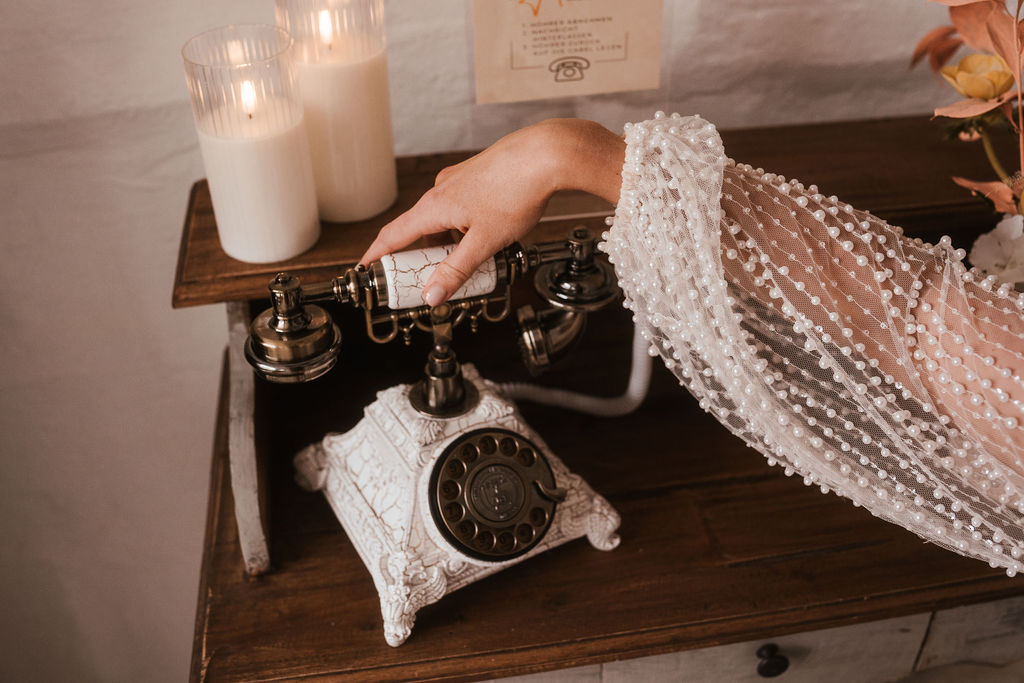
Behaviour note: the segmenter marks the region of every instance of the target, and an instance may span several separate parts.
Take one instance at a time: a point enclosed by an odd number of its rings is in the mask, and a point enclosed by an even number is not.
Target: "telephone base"
[[[480,377],[473,365],[463,365],[464,381],[472,382],[481,396],[477,405],[465,414],[445,419],[423,415],[413,408],[408,397],[410,385],[398,385],[379,392],[375,401],[366,407],[362,420],[352,429],[342,434],[330,434],[295,456],[296,480],[307,490],[322,490],[370,573],[380,597],[386,643],[399,647],[409,636],[419,609],[435,602],[447,594],[548,549],[584,536],[598,549],[611,550],[617,546],[620,517],[610,504],[552,454],[541,438],[526,425],[514,404],[502,395],[495,384]],[[481,559],[463,553],[443,536],[433,520],[429,502],[431,472],[447,446],[464,434],[485,427],[512,431],[536,445],[550,465],[557,487],[565,491],[565,499],[556,505],[549,525],[538,542],[522,555],[497,561]]]

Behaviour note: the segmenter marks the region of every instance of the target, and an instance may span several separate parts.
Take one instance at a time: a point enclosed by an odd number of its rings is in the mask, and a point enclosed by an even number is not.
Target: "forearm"
[[[580,190],[600,197],[614,204],[618,201],[622,182],[621,171],[624,160],[626,146],[623,138],[594,122],[580,119],[552,119],[539,124],[545,127],[543,134],[551,148],[554,187],[558,190]]]

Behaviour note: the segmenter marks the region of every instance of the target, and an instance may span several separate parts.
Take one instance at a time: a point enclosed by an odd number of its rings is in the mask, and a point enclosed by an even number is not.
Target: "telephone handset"
[[[364,418],[349,432],[328,435],[296,456],[297,480],[307,488],[324,492],[375,581],[380,596],[386,641],[396,647],[409,636],[417,610],[451,591],[543,550],[584,535],[597,547],[610,550],[617,545],[618,514],[577,475],[573,475],[524,421],[499,386],[482,378],[473,366],[459,364],[452,348],[454,330],[466,320],[474,331],[481,321],[499,322],[511,313],[511,283],[533,271],[535,289],[552,307],[538,312],[528,305],[516,311],[517,335],[525,363],[533,373],[541,372],[572,348],[585,328],[586,316],[618,298],[618,289],[611,266],[594,258],[596,239],[587,228],[577,227],[562,241],[525,246],[515,243],[488,260],[448,302],[431,308],[422,304],[419,291],[452,246],[398,252],[364,268],[352,267],[329,282],[303,288],[296,277],[281,273],[270,282],[272,307],[254,318],[244,353],[258,374],[271,381],[289,383],[313,380],[333,368],[341,348],[341,333],[326,311],[313,303],[331,300],[362,308],[368,337],[383,344],[402,336],[408,345],[414,330],[428,331],[433,338],[423,376],[417,383],[386,388],[364,411]]]
[[[302,288],[297,277],[279,273],[269,284],[272,306],[254,319],[245,351],[247,359],[261,377],[274,382],[291,383],[313,380],[333,368],[341,347],[341,334],[324,309],[311,303],[332,300],[363,309],[367,334],[376,343],[389,343],[401,333],[407,345],[415,328],[434,333],[435,347],[428,357],[427,372],[413,398],[424,413],[438,415],[461,409],[457,364],[450,348],[454,328],[467,319],[475,332],[480,320],[499,322],[508,316],[511,307],[510,284],[528,272],[535,271],[534,288],[553,308],[539,313],[527,305],[517,311],[517,334],[524,361],[534,375],[544,371],[576,342],[585,328],[586,314],[604,307],[619,296],[612,266],[595,258],[596,239],[587,227],[576,227],[565,242],[549,242],[526,246],[514,243],[484,263],[447,303],[431,308],[423,304],[419,294],[430,273],[454,247],[449,245],[392,254],[366,267],[350,268],[328,283]]]
[[[552,62],[549,66],[549,70],[555,73],[555,82],[561,82],[584,80],[584,71],[590,67],[590,61],[583,57],[575,56],[569,56],[560,58]]]

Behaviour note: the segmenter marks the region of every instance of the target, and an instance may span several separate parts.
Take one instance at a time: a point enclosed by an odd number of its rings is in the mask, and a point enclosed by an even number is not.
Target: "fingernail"
[[[437,284],[432,284],[425,289],[422,295],[424,302],[431,307],[438,305],[445,299],[445,293],[444,288]]]

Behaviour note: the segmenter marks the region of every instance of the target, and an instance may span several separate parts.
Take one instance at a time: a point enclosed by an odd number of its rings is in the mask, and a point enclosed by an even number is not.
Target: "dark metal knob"
[[[289,332],[296,328],[301,328],[310,322],[304,315],[302,303],[302,291],[299,278],[285,273],[278,273],[268,286],[274,313],[272,322],[276,330],[280,332]]]
[[[536,272],[534,280],[535,289],[541,296],[555,307],[582,311],[596,311],[616,299],[620,295],[613,268],[607,262],[594,260],[594,250],[598,241],[588,229],[583,227],[572,230],[568,242],[569,259],[553,261],[540,266]]]
[[[273,306],[259,314],[251,323],[249,337],[245,344],[245,357],[260,376],[272,382],[291,383],[310,381],[324,374],[335,365],[341,347],[341,332],[325,310],[316,305],[303,305],[302,289],[298,277],[280,273],[270,282],[269,287]]]
[[[757,672],[760,677],[770,678],[779,676],[787,670],[789,665],[789,661],[787,657],[779,653],[779,647],[771,642],[762,646],[757,650],[756,655],[759,659],[757,667]]]

